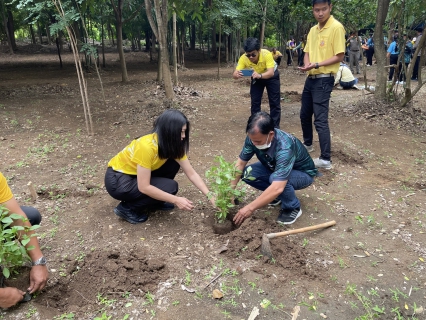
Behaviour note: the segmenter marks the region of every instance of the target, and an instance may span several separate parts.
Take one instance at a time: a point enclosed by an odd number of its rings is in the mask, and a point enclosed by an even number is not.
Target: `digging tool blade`
[[[272,259],[272,253],[269,239],[267,235],[268,234],[263,234],[261,248],[261,253],[263,256],[267,256],[270,259]]]

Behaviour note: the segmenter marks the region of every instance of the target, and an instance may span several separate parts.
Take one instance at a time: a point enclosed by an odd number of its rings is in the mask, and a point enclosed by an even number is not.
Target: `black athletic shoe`
[[[114,213],[119,217],[123,219],[132,224],[142,223],[149,219],[149,212],[143,212],[137,213],[125,208],[124,209],[121,203],[115,208],[114,209]]]
[[[267,205],[271,206],[276,206],[280,204],[281,204],[281,200],[278,198],[275,199]]]
[[[159,210],[166,211],[171,210],[175,208],[175,205],[171,203],[167,202],[165,202],[161,204],[157,206],[156,205],[157,210]]]
[[[301,216],[302,212],[303,211],[299,208],[295,208],[297,209],[281,209],[278,217],[276,221],[279,223],[286,224],[286,225],[293,224],[297,219],[297,218]]]

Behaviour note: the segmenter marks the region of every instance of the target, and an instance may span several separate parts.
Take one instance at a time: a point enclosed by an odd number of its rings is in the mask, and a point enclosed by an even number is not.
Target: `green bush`
[[[22,266],[26,262],[31,260],[26,251],[33,249],[33,247],[25,248],[25,245],[29,244],[30,238],[35,235],[28,236],[25,232],[19,238],[19,231],[31,231],[37,229],[39,226],[26,227],[22,226],[11,226],[14,220],[23,220],[24,218],[20,215],[13,213],[9,214],[9,211],[4,206],[0,206],[0,259],[0,264],[4,278],[9,278],[11,272],[14,268]]]
[[[231,183],[237,174],[241,174],[241,171],[237,170],[235,162],[231,163],[226,161],[222,156],[217,156],[214,160],[220,164],[217,166],[213,166],[208,170],[207,170],[205,175],[209,182],[210,190],[209,198],[214,197],[216,206],[218,210],[215,215],[217,223],[221,223],[225,222],[230,208],[234,207],[233,199],[243,197],[245,194],[245,188],[238,190],[237,188],[233,189]]]

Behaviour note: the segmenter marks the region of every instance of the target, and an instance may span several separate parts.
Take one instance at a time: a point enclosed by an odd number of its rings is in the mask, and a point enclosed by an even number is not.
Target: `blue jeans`
[[[314,182],[314,178],[304,172],[296,170],[292,170],[288,178],[288,180],[283,192],[277,197],[282,201],[281,206],[282,209],[295,209],[300,208],[300,200],[296,197],[295,190],[300,190],[306,188]],[[270,180],[272,172],[269,169],[259,162],[253,164],[245,167],[243,174],[243,178],[245,176],[247,168],[250,166],[253,169],[250,173],[250,177],[254,177],[256,180],[242,179],[242,180],[249,185],[259,190],[263,191],[271,185],[272,181]]]

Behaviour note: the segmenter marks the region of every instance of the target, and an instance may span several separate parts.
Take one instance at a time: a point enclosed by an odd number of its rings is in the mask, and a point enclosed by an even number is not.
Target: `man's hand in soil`
[[[26,293],[16,288],[10,287],[6,287],[8,288],[0,288],[0,307],[3,308],[8,308],[13,306],[20,302],[23,298],[25,294]]]
[[[235,216],[233,220],[236,225],[240,225],[244,220],[252,215],[253,211],[246,206],[239,210],[237,214]]]
[[[44,288],[47,282],[48,278],[48,271],[46,265],[36,265],[38,266],[33,266],[30,273],[30,285],[27,290],[31,294]]]
[[[188,210],[188,211],[193,209],[194,207],[192,202],[187,199],[183,197],[177,197],[177,199],[174,204],[178,206],[179,209],[184,210]]]

